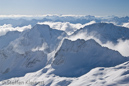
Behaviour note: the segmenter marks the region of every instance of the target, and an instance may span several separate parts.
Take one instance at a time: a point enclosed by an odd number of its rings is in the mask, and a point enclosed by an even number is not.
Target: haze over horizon
[[[0,15],[38,15],[53,14],[74,15],[86,15],[103,16],[109,16],[113,15],[120,16],[129,16],[129,10],[128,12],[129,4],[129,0],[97,0],[75,0],[77,1],[73,0],[30,0],[32,1],[26,0],[0,0],[0,11],[1,11]]]

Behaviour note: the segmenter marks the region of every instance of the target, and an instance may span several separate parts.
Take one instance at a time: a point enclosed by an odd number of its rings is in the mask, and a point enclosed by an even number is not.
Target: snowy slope
[[[67,77],[68,78],[64,77],[60,77],[49,73],[52,71],[53,71],[50,66],[48,66],[36,72],[31,73],[27,73],[24,77],[11,78],[11,79],[0,82],[0,85],[2,86],[6,86],[6,83],[10,81],[14,82],[15,83],[17,84],[8,84],[11,86],[128,86],[129,84],[128,80],[129,78],[129,61],[124,63],[123,63],[114,67],[107,67],[109,68],[101,67],[95,68],[91,70],[91,71],[86,74],[85,74],[82,76],[77,78]],[[50,68],[50,70],[47,69]],[[29,83],[26,83],[27,82]]]
[[[1,49],[0,52],[0,80],[7,79],[11,77],[22,76],[26,73],[29,72],[36,71],[44,67],[47,63],[50,58],[52,59],[52,57],[51,56],[48,60],[48,56],[47,55],[52,52],[55,52],[58,46],[62,40],[66,35],[66,33],[65,32],[52,29],[47,25],[40,25],[36,24],[32,29],[25,31],[20,34],[18,38],[15,39],[15,35],[17,38],[17,33],[11,32],[9,36],[7,35],[3,35],[8,39],[2,40],[4,41],[7,46],[6,47],[2,46],[2,45],[0,46],[5,48]]]
[[[88,73],[80,77],[76,80],[74,81],[70,84],[67,86],[90,86],[88,85],[93,86],[128,86],[129,84],[129,62],[126,62],[124,63],[114,67],[107,68],[101,67],[93,69]]]
[[[24,77],[20,77],[14,78],[0,82],[0,85],[5,86],[7,82],[11,81],[17,84],[8,84],[11,86],[22,86],[20,85],[25,86],[90,86],[88,85],[93,86],[128,86],[129,84],[128,80],[129,78],[129,61],[127,62],[126,62],[122,64],[118,65],[114,67],[104,68],[106,67],[100,67],[92,69],[91,71],[86,74],[85,74],[82,76],[77,78],[67,77],[68,78],[64,77],[60,77],[49,73],[53,70],[51,69],[49,70],[47,69],[52,67],[48,66],[36,72],[31,73],[27,73]],[[27,82],[29,83],[26,83]]]

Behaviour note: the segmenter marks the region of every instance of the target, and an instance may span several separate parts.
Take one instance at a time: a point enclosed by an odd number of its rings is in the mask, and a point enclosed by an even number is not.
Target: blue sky
[[[129,16],[129,0],[0,0],[0,15],[32,15],[36,15],[53,14],[63,14],[68,15],[66,14],[79,15],[90,15],[103,16],[112,15],[125,16]]]

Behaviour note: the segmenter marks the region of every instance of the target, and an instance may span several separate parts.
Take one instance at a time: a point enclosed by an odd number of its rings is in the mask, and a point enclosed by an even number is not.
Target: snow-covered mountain
[[[78,30],[71,36],[72,38],[73,40],[73,38],[76,39],[80,38],[85,39],[87,39],[89,37],[93,37],[99,39],[102,43],[106,43],[108,41],[112,41],[110,42],[117,43],[118,41],[118,39],[123,39],[121,40],[129,39],[129,34],[128,36],[129,30],[129,29],[124,27],[116,26],[111,23],[96,23],[91,25],[85,26],[85,27]]]
[[[55,55],[55,60],[54,60],[52,65],[55,69],[54,73],[57,75],[65,77],[75,77],[80,76],[88,72],[92,69],[96,67],[111,67],[119,64],[129,60],[128,58],[125,58],[122,56],[116,51],[111,50],[107,48],[101,46],[93,40],[87,40],[89,41],[80,40],[72,41],[65,39],[61,47]]]
[[[66,33],[62,31],[57,31],[59,30],[52,29],[47,25],[39,25],[37,24],[31,29],[23,32],[19,35],[18,33],[20,32],[9,32],[5,35],[0,37],[1,43],[4,45],[1,45],[0,54],[0,80],[6,79],[7,78],[19,76],[23,76],[25,73],[34,71],[38,70],[42,68],[46,65],[48,61],[52,59],[51,56],[49,59],[47,55],[50,53],[55,52],[58,46],[62,40],[66,35]]]
[[[113,25],[115,24],[109,23],[97,23],[93,24],[86,26],[85,27],[78,30],[70,36],[69,37],[70,40],[85,39],[83,40],[93,39],[97,41],[101,46],[107,47],[114,50],[118,51],[124,56],[129,56],[128,50],[129,48],[129,37],[128,32],[129,34],[129,29],[124,27]]]

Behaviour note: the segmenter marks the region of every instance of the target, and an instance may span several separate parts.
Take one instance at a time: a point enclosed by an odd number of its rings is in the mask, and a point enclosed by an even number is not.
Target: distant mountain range
[[[11,24],[15,27],[18,26],[22,27],[20,26],[25,26],[30,24],[30,25],[34,26],[36,23],[41,22],[49,21],[50,22],[69,22],[74,24],[79,23],[84,24],[89,22],[92,21],[99,22],[97,23],[106,22],[113,23],[117,25],[123,25],[123,23],[125,23],[129,22],[129,18],[128,16],[124,17],[111,16],[105,17],[98,17],[89,15],[85,16],[65,16],[51,15],[50,16],[48,15],[46,16],[40,18],[42,19],[33,19],[33,18],[29,20],[25,19],[27,18],[22,18],[22,17],[17,19],[13,18],[4,18],[0,19],[0,25],[7,24]]]

